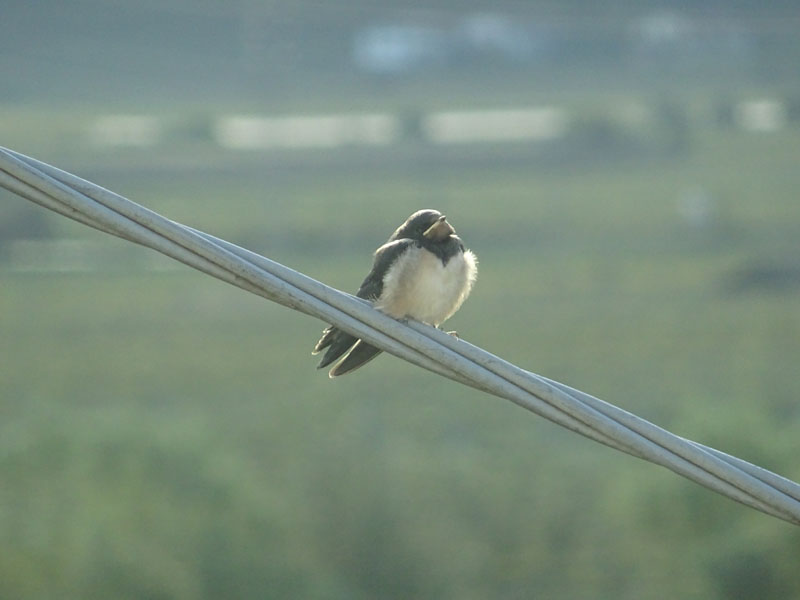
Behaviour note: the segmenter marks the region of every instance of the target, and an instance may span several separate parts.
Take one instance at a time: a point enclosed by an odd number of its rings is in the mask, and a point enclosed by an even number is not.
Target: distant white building
[[[354,38],[352,53],[355,66],[366,72],[376,74],[397,74],[446,63],[448,51],[447,35],[436,27],[417,25],[392,25],[370,27],[358,33]]]
[[[456,36],[460,46],[464,47],[469,53],[491,57],[497,57],[514,62],[524,62],[530,60],[537,51],[537,41],[540,46],[544,40],[535,40],[531,28],[514,20],[509,16],[498,13],[473,13],[465,17],[456,31]]]

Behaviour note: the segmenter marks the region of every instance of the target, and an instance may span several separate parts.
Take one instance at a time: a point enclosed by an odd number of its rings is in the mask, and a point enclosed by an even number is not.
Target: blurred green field
[[[309,354],[323,324],[184,269],[161,271],[119,267],[92,273],[28,273],[0,265],[0,598],[187,598],[254,597],[354,598],[786,598],[800,596],[798,529],[749,510],[667,472],[585,441],[514,407],[384,356],[352,376],[330,382]],[[401,160],[379,168],[331,167],[279,169],[261,166],[257,155],[238,160],[209,151],[181,169],[157,168],[158,156],[68,157],[63,165],[160,213],[239,243],[341,289],[355,290],[369,266],[370,254],[411,211],[428,206],[443,210],[481,261],[474,294],[449,324],[465,338],[522,366],[613,402],[678,433],[800,480],[800,298],[799,129],[761,135],[706,128],[694,131],[687,156],[630,158],[560,165],[444,162],[433,168]],[[92,240],[110,252],[124,243],[52,217],[57,235]],[[692,223],[682,212],[700,190],[706,200],[702,222]],[[25,202],[9,195],[4,203],[19,211]]]

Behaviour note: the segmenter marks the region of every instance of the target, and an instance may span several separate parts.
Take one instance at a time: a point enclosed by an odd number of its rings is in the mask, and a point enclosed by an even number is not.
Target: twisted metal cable
[[[175,222],[81,178],[8,149],[0,148],[0,185],[25,198],[86,225],[161,252],[185,264],[245,290],[330,323],[394,355],[433,372],[510,401],[561,426],[610,447],[660,465],[750,507],[800,526],[800,485],[792,481],[740,459],[673,434],[637,416],[573,388],[522,369],[463,340],[456,339],[439,330],[417,322],[402,323],[376,310],[368,302],[334,289],[278,263],[210,235]]]

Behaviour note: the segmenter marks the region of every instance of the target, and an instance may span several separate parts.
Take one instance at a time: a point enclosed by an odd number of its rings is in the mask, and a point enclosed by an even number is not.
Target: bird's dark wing
[[[383,289],[383,279],[394,261],[406,250],[416,243],[410,239],[401,239],[386,243],[376,250],[371,270],[365,278],[356,294],[357,297],[373,300],[379,298]]]
[[[333,377],[347,373],[364,364],[379,354],[380,350],[333,326],[329,326],[323,332],[322,336],[315,346],[312,354],[316,354],[326,348],[327,350],[320,361],[316,368],[324,368],[342,357],[352,349],[344,360],[330,371],[329,375]],[[380,297],[383,289],[383,279],[390,266],[404,250],[415,243],[408,238],[390,242],[380,247],[375,253],[372,268],[357,291],[356,296],[373,301]]]

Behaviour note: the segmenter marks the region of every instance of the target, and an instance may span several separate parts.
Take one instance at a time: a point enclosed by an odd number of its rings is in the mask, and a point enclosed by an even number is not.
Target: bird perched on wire
[[[356,293],[358,297],[371,300],[376,308],[397,319],[412,318],[437,327],[456,312],[469,294],[477,275],[477,259],[471,251],[466,249],[445,216],[436,210],[424,209],[412,214],[375,253],[372,268]],[[327,348],[317,368],[323,368],[338,361],[329,372],[330,378],[345,374],[361,366],[379,354],[381,350],[331,325],[324,330],[312,353],[316,354]]]

